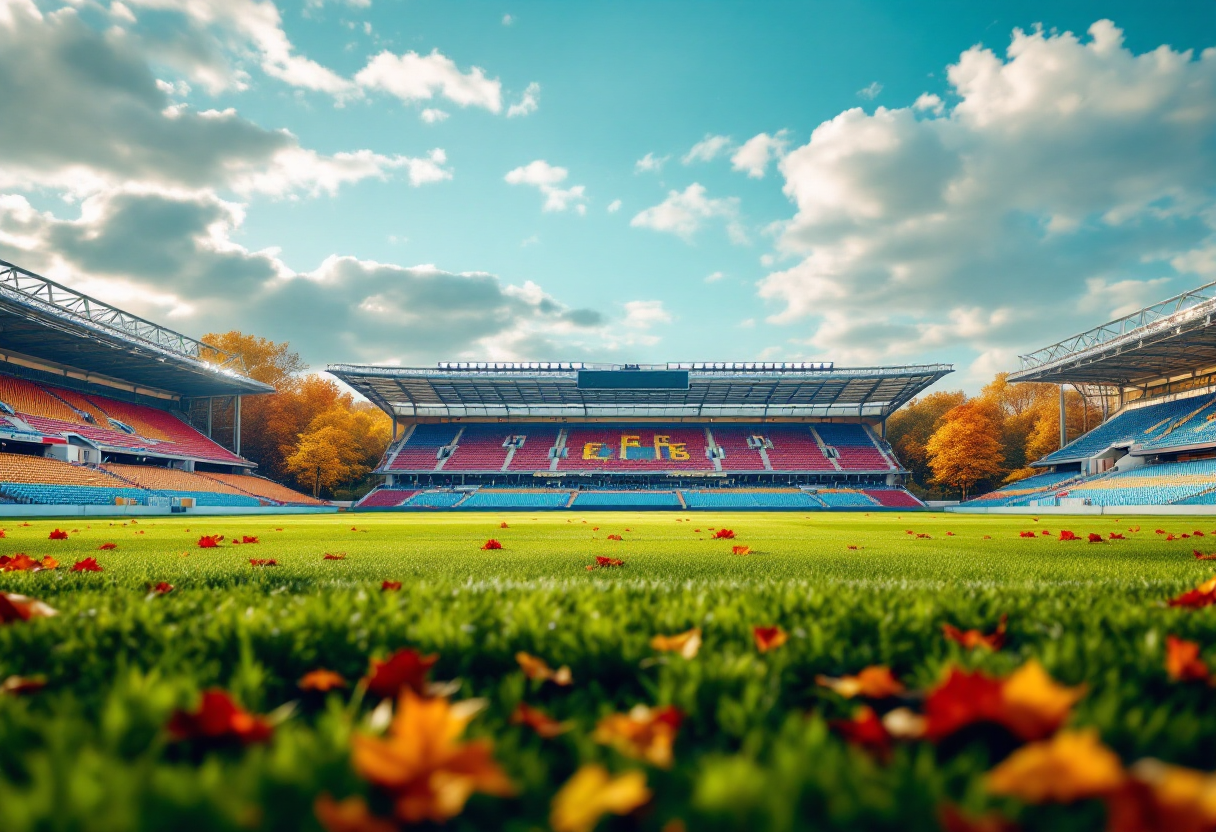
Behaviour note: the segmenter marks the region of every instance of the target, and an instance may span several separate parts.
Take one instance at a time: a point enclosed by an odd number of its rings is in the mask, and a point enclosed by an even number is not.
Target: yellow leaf
[[[1061,732],[1049,740],[1029,744],[1016,751],[987,775],[986,786],[991,793],[1015,797],[1027,803],[1059,802],[1066,803],[1111,793],[1123,783],[1124,775],[1121,761],[1112,751],[1101,743],[1096,730],[1087,729],[1082,731]]]
[[[670,636],[662,635],[655,635],[650,642],[652,649],[662,652],[676,652],[686,659],[692,659],[697,655],[702,643],[702,632],[700,628],[694,628],[685,632]]]
[[[652,794],[646,786],[646,775],[639,771],[630,771],[613,778],[604,767],[589,763],[581,767],[562,788],[553,799],[550,820],[553,832],[590,832],[604,814],[625,815],[647,802]]]

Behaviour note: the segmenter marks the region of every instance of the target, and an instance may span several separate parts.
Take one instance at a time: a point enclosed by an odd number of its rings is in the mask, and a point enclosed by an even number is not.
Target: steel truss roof
[[[272,392],[273,388],[247,377],[237,359],[204,343],[121,310],[10,263],[0,260],[0,351],[20,354],[141,386],[190,397],[217,396]]]
[[[539,368],[521,365],[498,369],[409,368],[335,364],[327,369],[391,415],[403,418],[554,418],[558,419],[615,418],[679,419],[690,418],[796,418],[857,417],[883,418],[951,371],[953,365],[941,364],[896,367],[746,370],[733,363],[730,369],[690,369],[688,390],[590,390],[577,388],[578,371],[565,367]],[[700,365],[642,365],[636,369],[674,369]]]
[[[1216,332],[1212,326],[1216,305],[1216,286],[1214,282],[1168,299],[1021,357],[1021,370],[1010,375],[1010,381],[1092,384],[1147,388],[1161,382],[1208,373],[1216,364]]]

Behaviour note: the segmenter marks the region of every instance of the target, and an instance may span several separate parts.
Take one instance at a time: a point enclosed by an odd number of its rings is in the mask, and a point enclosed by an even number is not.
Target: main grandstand
[[[1210,283],[1021,357],[1021,370],[1009,376],[1012,381],[1069,384],[1112,414],[1103,423],[1033,464],[1044,472],[964,503],[965,508],[1119,507],[1138,506],[1216,506],[1216,327],[1216,283]]]
[[[828,363],[674,363],[658,365],[470,362],[415,368],[333,365],[327,369],[393,417],[394,440],[377,469],[386,482],[358,503],[364,509],[788,509],[793,510],[923,508],[923,504],[901,487],[906,473],[883,436],[887,416],[953,369],[948,365],[840,369]]]
[[[243,396],[270,393],[273,389],[244,375],[236,359],[203,343],[120,310],[12,264],[0,260],[0,514],[187,511],[248,512],[289,508],[320,510],[324,504],[251,473],[256,465],[240,455],[240,404]]]

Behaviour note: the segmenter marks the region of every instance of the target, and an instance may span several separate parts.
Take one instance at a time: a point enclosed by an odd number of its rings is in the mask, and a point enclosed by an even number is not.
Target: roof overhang
[[[542,365],[534,364],[475,366],[443,364],[434,369],[335,364],[326,369],[391,415],[401,418],[552,419],[614,418],[677,419],[884,418],[954,369],[951,365],[941,364],[892,367],[838,368],[825,364],[747,369],[763,365],[679,363],[656,365]],[[620,387],[591,389],[579,386],[579,372],[587,369],[647,373],[670,371],[687,372],[687,388],[666,389]]]
[[[235,359],[197,340],[142,319],[0,259],[0,359],[47,372],[153,395],[193,398],[271,393],[274,389],[241,373]]]
[[[1145,390],[1212,375],[1216,370],[1216,327],[1212,326],[1216,310],[1216,282],[1168,299],[1021,357],[1021,369],[1009,376],[1009,381],[1104,385]]]

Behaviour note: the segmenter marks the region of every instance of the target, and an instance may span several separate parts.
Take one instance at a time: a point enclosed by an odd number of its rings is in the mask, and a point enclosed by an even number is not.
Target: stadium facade
[[[886,417],[953,369],[948,364],[840,369],[829,363],[699,362],[649,365],[546,362],[444,362],[431,369],[331,364],[330,371],[392,416],[394,441],[377,469],[386,483],[359,503],[360,508],[558,509],[663,508],[849,509],[918,508],[923,505],[901,487],[906,473],[884,437]]]
[[[238,359],[199,341],[123,311],[5,261],[0,261],[0,514],[37,513],[40,506],[55,509],[42,513],[191,511],[237,513],[271,510],[333,510],[324,504],[253,474],[254,463],[241,456],[241,398],[273,392],[272,388],[246,376]]]
[[[1216,283],[1210,283],[1091,329],[1021,357],[1021,367],[1009,380],[1060,384],[1073,386],[1108,415],[1099,426],[1068,442],[1063,436],[1060,449],[1032,464],[1044,472],[965,503],[968,509],[1035,509],[1057,507],[1073,510],[1153,506],[1185,511],[1206,511],[1216,507],[1216,302]]]

